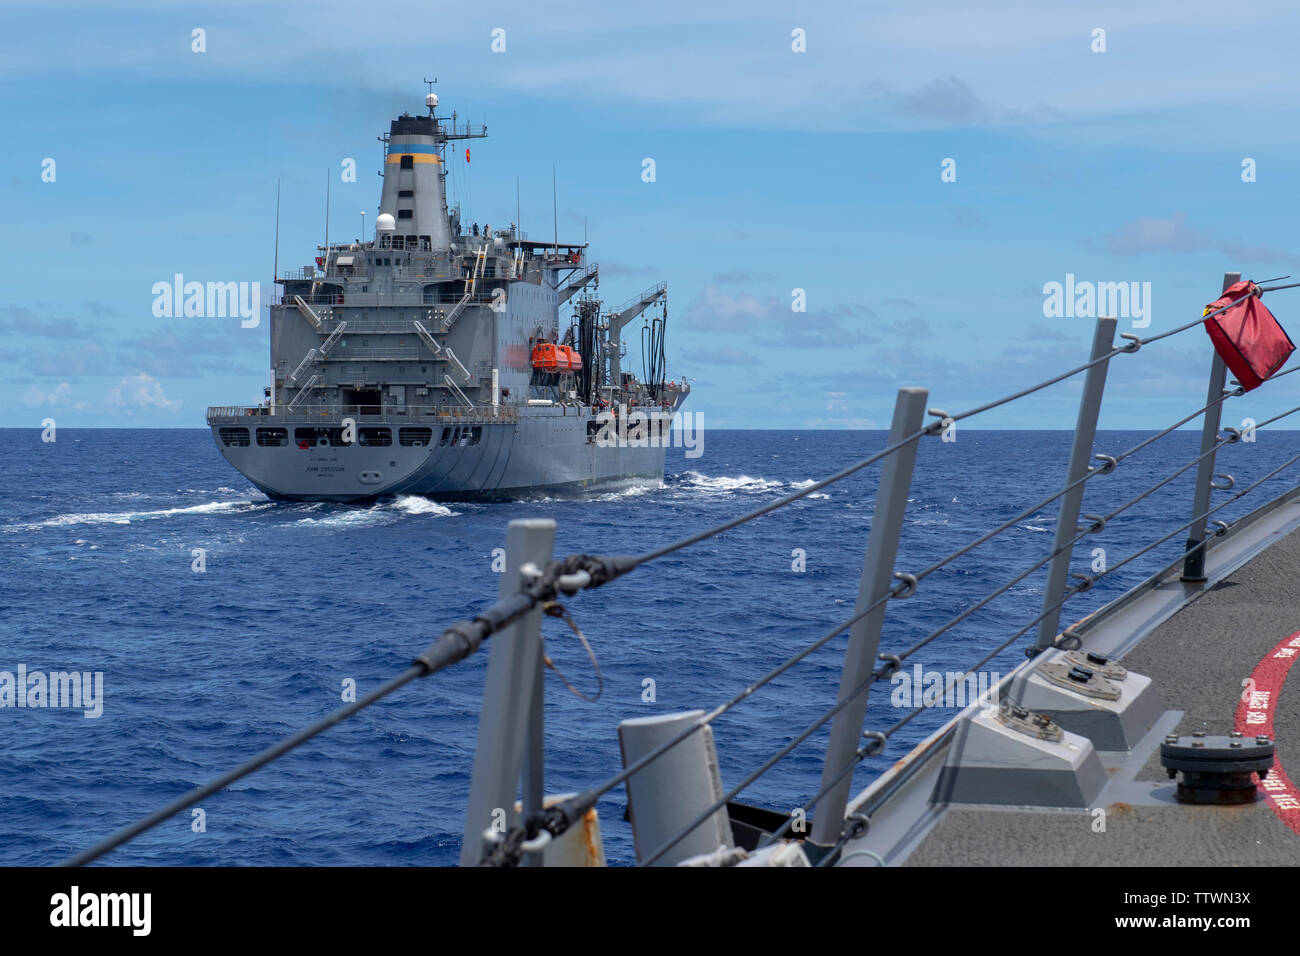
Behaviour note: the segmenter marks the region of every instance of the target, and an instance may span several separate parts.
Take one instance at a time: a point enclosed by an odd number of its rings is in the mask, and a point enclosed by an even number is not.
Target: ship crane
[[[597,263],[591,263],[581,272],[569,279],[566,284],[559,288],[557,304],[563,304],[576,293],[584,288],[589,284],[599,280],[599,268]]]
[[[616,389],[621,388],[621,361],[620,338],[623,328],[640,315],[648,308],[666,298],[666,282],[661,282],[646,290],[619,309],[607,315],[608,330],[607,335],[610,372],[610,382]]]

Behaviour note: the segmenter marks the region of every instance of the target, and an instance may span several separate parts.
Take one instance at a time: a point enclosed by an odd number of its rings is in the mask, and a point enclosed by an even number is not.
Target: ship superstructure
[[[427,114],[397,116],[386,135],[382,192],[372,240],[319,246],[315,264],[275,277],[283,292],[270,304],[270,383],[261,406],[213,406],[206,417],[222,455],[262,490],[275,498],[346,501],[393,493],[414,493],[449,499],[498,498],[662,477],[667,425],[689,393],[689,385],[666,380],[662,339],[667,320],[664,282],[607,311],[598,292],[599,266],[588,259],[587,244],[529,240],[514,222],[505,228],[463,223],[459,207],[447,207],[446,184],[449,143],[484,137],[487,129],[437,115],[437,94],[427,95]],[[623,367],[625,328],[644,314],[643,381]]]

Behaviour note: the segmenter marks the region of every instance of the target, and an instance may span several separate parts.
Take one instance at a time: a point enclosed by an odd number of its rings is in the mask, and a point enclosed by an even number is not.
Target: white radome
[[[393,232],[395,229],[395,219],[391,214],[385,213],[377,215],[376,222],[376,230],[379,232]]]
[[[436,108],[438,104],[438,99],[437,94],[431,92],[426,95],[426,106],[430,108]]]

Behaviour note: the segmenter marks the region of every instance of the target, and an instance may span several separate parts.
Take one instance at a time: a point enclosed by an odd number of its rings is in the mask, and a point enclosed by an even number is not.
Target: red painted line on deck
[[[1275,740],[1273,720],[1279,697],[1291,666],[1300,655],[1300,631],[1284,639],[1259,662],[1243,689],[1235,717],[1235,729],[1248,736],[1264,734]],[[1286,774],[1279,755],[1275,754],[1274,766],[1258,787],[1264,792],[1270,809],[1293,831],[1300,835],[1300,791]]]

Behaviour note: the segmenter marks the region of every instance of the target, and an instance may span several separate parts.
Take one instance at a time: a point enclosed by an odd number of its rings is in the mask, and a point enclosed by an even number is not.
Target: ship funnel
[[[392,247],[444,253],[449,249],[450,235],[445,193],[442,150],[446,137],[434,116],[418,117],[403,114],[391,123],[385,160],[380,212],[376,225],[377,235],[382,243],[390,243]],[[385,230],[379,225],[387,217],[392,224],[391,230]]]

